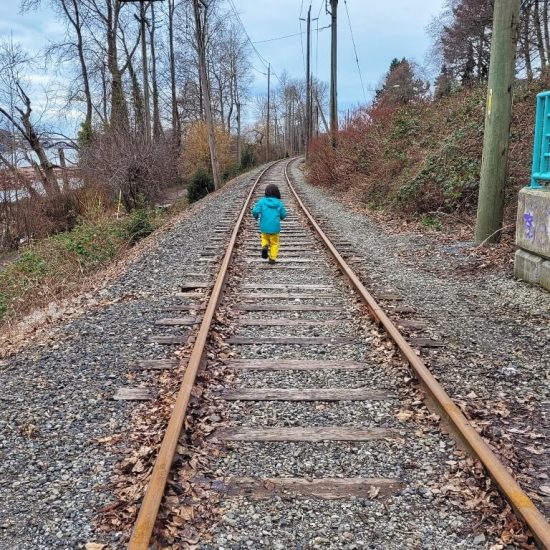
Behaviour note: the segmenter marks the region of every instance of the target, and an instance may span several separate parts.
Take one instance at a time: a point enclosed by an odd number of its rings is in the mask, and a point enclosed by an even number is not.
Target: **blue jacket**
[[[282,201],[274,197],[263,197],[253,206],[252,213],[255,219],[260,219],[260,232],[270,234],[280,233],[281,229],[280,221],[286,217],[287,213],[284,205]]]

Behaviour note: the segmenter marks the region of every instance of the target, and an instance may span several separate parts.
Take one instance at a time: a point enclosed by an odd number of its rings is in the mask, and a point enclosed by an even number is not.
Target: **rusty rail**
[[[231,263],[238,234],[244,217],[247,211],[256,187],[266,172],[276,163],[271,163],[258,176],[247,197],[235,225],[214,285],[185,372],[164,437],[160,447],[141,507],[128,546],[128,550],[147,550],[157,517],[164,491],[186,415],[188,403],[195,380],[204,356],[210,328],[225,285],[228,269]]]
[[[517,514],[528,526],[540,547],[550,549],[550,525],[491,449],[474,428],[431,373],[422,360],[415,352],[392,321],[387,316],[334,246],[310,213],[293,187],[288,174],[289,161],[285,168],[285,175],[288,185],[311,225],[334,259],[342,273],[346,276],[365,304],[375,321],[382,326],[388,335],[394,342],[415,373],[421,385],[442,417],[446,420],[455,435],[468,450],[472,456],[479,460]]]

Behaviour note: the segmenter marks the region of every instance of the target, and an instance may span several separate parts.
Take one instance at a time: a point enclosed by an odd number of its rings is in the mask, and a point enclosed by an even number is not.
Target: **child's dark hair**
[[[277,185],[273,184],[270,184],[266,186],[265,191],[265,196],[268,197],[274,197],[278,199],[281,199],[281,197],[279,189]]]

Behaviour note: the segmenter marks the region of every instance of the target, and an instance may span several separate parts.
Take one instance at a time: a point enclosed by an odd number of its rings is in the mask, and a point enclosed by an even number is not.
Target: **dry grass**
[[[2,358],[13,355],[33,341],[42,341],[47,338],[50,328],[58,322],[82,315],[86,310],[103,307],[111,302],[100,297],[97,292],[104,288],[126,271],[130,265],[136,262],[150,250],[156,247],[159,240],[184,220],[198,214],[213,199],[225,190],[218,190],[191,206],[187,206],[185,199],[178,200],[165,215],[158,217],[155,222],[156,230],[149,236],[130,246],[127,238],[112,258],[88,271],[75,271],[65,268],[66,278],[58,280],[48,278],[49,290],[41,292],[41,302],[34,302],[27,296],[19,294],[19,302],[0,322],[0,367]],[[32,278],[35,295],[39,295],[40,278]],[[120,296],[116,301],[122,301],[133,298],[131,294]],[[240,180],[236,179],[227,183],[226,188],[234,185]]]
[[[33,243],[24,248],[17,259],[0,272],[0,322],[8,323],[13,322],[34,309],[66,295],[79,286],[84,279],[106,266],[138,240],[151,232],[160,221],[153,211],[138,211],[129,216],[119,219],[112,217],[105,217],[92,221],[82,221],[72,231],[60,233]]]

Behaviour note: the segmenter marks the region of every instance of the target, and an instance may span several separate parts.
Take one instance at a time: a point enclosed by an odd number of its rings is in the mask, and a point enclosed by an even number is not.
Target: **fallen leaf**
[[[368,497],[372,499],[376,498],[379,495],[380,491],[380,487],[377,487],[373,486],[369,489],[368,493]]]
[[[189,521],[194,519],[194,508],[191,506],[183,506],[176,510],[176,514],[184,520]]]
[[[545,452],[544,449],[540,448],[536,448],[532,446],[528,446],[530,447],[524,447],[526,448],[524,449],[533,454],[540,455],[544,453]]]
[[[413,415],[413,411],[402,410],[395,414],[396,418],[401,421],[405,421],[410,419]]]

